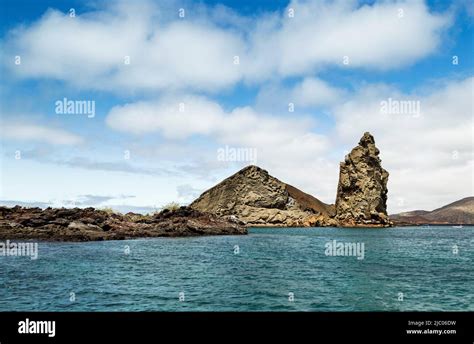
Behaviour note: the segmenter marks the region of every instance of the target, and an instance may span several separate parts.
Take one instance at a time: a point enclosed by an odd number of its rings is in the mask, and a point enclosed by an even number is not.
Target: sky
[[[121,1],[5,0],[0,4],[0,147],[0,205],[111,207],[119,211],[151,211],[171,202],[187,204],[205,190],[251,163],[268,170],[270,174],[330,204],[335,202],[340,163],[367,130],[374,135],[383,166],[389,173],[388,213],[420,209],[431,210],[473,194],[473,82],[474,78],[473,31],[474,4],[468,0],[398,1],[285,1],[265,0],[257,1]]]

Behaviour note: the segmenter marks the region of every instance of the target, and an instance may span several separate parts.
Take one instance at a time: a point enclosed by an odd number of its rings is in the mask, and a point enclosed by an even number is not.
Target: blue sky
[[[3,1],[0,13],[2,153],[0,202],[10,205],[20,203],[61,206],[111,206],[120,210],[148,210],[175,200],[185,205],[207,188],[250,163],[256,163],[280,179],[290,183],[328,203],[334,203],[338,174],[338,164],[366,130],[374,134],[385,167],[389,172],[389,212],[417,209],[431,209],[472,194],[472,149],[473,5],[468,1],[258,1],[258,5],[243,1],[110,1]],[[57,114],[55,103],[63,99],[94,102],[95,114]],[[419,113],[381,112],[381,104],[389,99],[421,105]],[[257,152],[257,161],[229,156],[222,162],[217,152],[225,148],[242,152]],[[15,64],[16,55],[21,58],[21,64]]]

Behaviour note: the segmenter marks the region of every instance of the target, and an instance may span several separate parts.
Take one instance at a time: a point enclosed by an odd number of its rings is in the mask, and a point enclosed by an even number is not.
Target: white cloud
[[[263,79],[276,73],[282,76],[304,75],[325,66],[335,65],[348,68],[357,67],[381,69],[389,69],[407,65],[434,52],[440,42],[440,33],[450,25],[451,19],[448,14],[443,16],[430,13],[426,5],[419,1],[388,1],[357,7],[356,1],[337,1],[333,2],[317,1],[299,1],[295,0],[288,5],[288,9],[294,9],[294,17],[290,18],[287,12],[269,18],[258,25],[256,31],[251,37],[251,50],[249,59],[253,60],[247,75],[250,79]],[[348,66],[343,64],[344,56],[348,56]],[[401,9],[403,17],[399,17]]]
[[[300,145],[306,145],[316,147],[320,150],[325,146],[325,141],[318,135],[310,132],[315,123],[309,118],[294,118],[271,116],[266,114],[258,113],[250,107],[236,108],[229,112],[224,111],[218,104],[204,97],[186,95],[181,97],[165,97],[155,102],[139,102],[113,107],[106,118],[106,122],[111,128],[125,132],[136,134],[159,132],[168,139],[186,139],[194,135],[200,135],[210,137],[223,144],[255,146],[273,146],[280,150],[298,150]],[[184,110],[180,112],[180,103]]]
[[[216,103],[202,97],[186,95],[181,97],[165,97],[155,102],[140,102],[112,108],[106,119],[107,124],[114,129],[133,134],[158,133],[171,140],[181,140],[185,146],[190,138],[196,135],[206,138],[215,147],[253,148],[257,150],[258,164],[264,166],[269,166],[276,161],[280,161],[279,165],[296,164],[305,161],[313,160],[328,148],[327,138],[312,131],[317,124],[309,118],[303,117],[289,117],[273,116],[263,113],[259,113],[250,107],[236,108],[231,111],[225,111]],[[184,103],[184,112],[179,112],[179,103]],[[212,158],[217,159],[217,153]]]
[[[400,67],[414,62],[436,51],[442,33],[451,23],[451,16],[432,14],[421,1],[380,2],[370,6],[357,7],[356,2],[292,1],[288,7],[295,9],[295,18],[289,18],[287,11],[263,14],[258,17],[244,17],[220,6],[209,8],[187,6],[186,18],[178,18],[178,4],[172,2],[159,7],[147,2],[133,4],[118,1],[102,10],[76,15],[75,19],[55,10],[50,10],[35,23],[13,30],[4,44],[8,66],[16,75],[26,78],[54,78],[82,88],[109,90],[117,92],[136,92],[141,90],[188,89],[211,92],[232,86],[243,79],[252,82],[291,76],[305,76],[325,66],[342,66],[342,57],[349,56],[349,68],[356,67],[383,69]],[[14,65],[15,55],[21,55],[22,65]],[[240,65],[234,65],[234,56],[240,56]],[[130,65],[124,64],[125,55],[130,57]],[[403,17],[399,18],[399,9],[403,10]]]
[[[38,21],[32,25],[13,31],[6,45],[12,70],[22,77],[51,78],[62,80],[82,88],[113,90],[119,92],[144,89],[152,89],[192,87],[207,90],[224,87],[235,83],[239,78],[239,69],[234,63],[233,57],[244,49],[238,34],[222,29],[211,23],[193,21],[177,18],[177,9],[173,16],[178,19],[173,21],[167,20],[162,15],[158,21],[155,17],[160,11],[142,1],[141,6],[120,2],[104,10],[83,15],[79,14],[74,18],[55,10],[50,10]],[[14,59],[17,55],[21,56],[21,65],[14,65]],[[128,57],[130,64],[125,63]]]
[[[341,90],[331,86],[322,80],[315,78],[306,78],[292,90],[292,99],[295,99],[295,103],[304,107],[311,106],[317,106],[332,105],[342,102],[345,93]]]
[[[215,130],[216,125],[223,120],[223,110],[219,105],[201,97],[186,96],[182,97],[174,97],[158,102],[152,102],[146,101],[128,104],[121,106],[116,106],[111,109],[106,119],[106,123],[114,129],[125,132],[140,134],[154,132],[161,132],[164,137],[174,139],[186,138],[192,135],[197,134],[206,135]]]
[[[311,108],[313,109],[318,108],[321,110],[325,110],[330,107],[342,102],[347,98],[348,92],[344,89],[335,87],[320,78],[308,77],[292,86],[286,85],[282,83],[267,84],[260,87],[259,91],[256,98],[256,108],[262,111],[277,113],[284,113],[291,115],[290,111],[300,113],[303,111],[307,111]]]
[[[2,138],[21,141],[35,141],[58,145],[75,145],[80,144],[84,141],[82,137],[62,129],[33,124],[21,123],[12,123],[10,124],[2,124],[2,128],[1,132]]]

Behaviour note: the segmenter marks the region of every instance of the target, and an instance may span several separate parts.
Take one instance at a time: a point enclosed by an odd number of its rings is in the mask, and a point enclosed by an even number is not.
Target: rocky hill
[[[334,206],[326,204],[294,187],[285,183],[270,175],[267,171],[256,166],[251,165],[241,170],[205,192],[189,206],[192,208],[222,216],[234,216],[243,221],[250,226],[326,226],[335,224],[331,219],[334,215]]]
[[[474,197],[467,197],[439,208],[432,211],[419,210],[390,215],[390,218],[395,224],[400,225],[440,224],[463,225],[474,225]]]

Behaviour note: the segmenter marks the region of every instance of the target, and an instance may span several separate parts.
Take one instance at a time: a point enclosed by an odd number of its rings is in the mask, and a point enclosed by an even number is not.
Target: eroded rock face
[[[345,161],[340,163],[340,170],[336,201],[336,219],[339,226],[348,227],[381,227],[390,226],[391,224],[387,215],[386,205],[387,199],[387,185],[389,174],[381,165],[381,160],[379,157],[379,150],[376,148],[374,138],[370,133],[365,132],[358,145],[345,157]]]
[[[0,240],[27,239],[54,241],[76,241],[117,240],[144,237],[173,237],[207,235],[234,235],[247,233],[244,225],[235,219],[229,218],[220,218],[215,215],[198,211],[185,206],[173,211],[166,210],[154,215],[145,215],[130,213],[124,215],[115,213],[110,213],[92,208],[54,209],[26,208],[17,206],[12,208],[0,207]]]
[[[284,183],[270,175],[267,171],[252,165],[241,170],[205,192],[190,205],[191,208],[221,216],[234,216],[249,226],[310,226],[317,225],[321,226],[334,224],[330,218],[334,213],[334,206],[328,205],[288,184]]]

